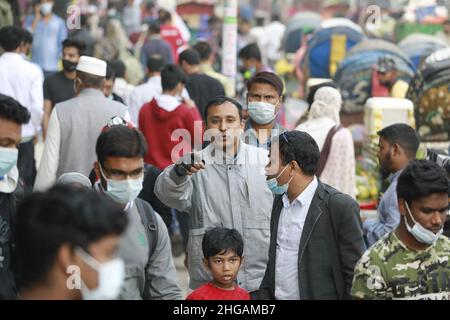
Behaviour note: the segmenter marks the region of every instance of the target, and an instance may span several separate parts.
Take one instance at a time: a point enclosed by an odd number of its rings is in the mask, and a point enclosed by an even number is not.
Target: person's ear
[[[70,266],[77,266],[78,264],[75,257],[72,247],[70,247],[67,243],[63,243],[59,248],[56,255],[56,259],[55,262],[57,266],[61,271],[62,273],[66,274],[70,274]]]
[[[392,146],[392,151],[394,156],[397,156],[401,154],[402,152],[402,150],[400,146],[396,143],[395,142]]]
[[[210,268],[208,260],[209,259],[203,258],[202,261],[205,268],[209,270]]]
[[[401,216],[406,216],[407,210],[405,203],[405,200],[401,198],[398,198],[398,204],[399,212]]]

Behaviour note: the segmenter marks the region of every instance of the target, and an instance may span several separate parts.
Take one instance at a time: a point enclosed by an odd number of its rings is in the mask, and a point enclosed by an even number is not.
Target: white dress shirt
[[[22,136],[24,140],[29,140],[37,133],[41,130],[41,124],[43,113],[43,106],[44,102],[43,95],[43,84],[44,78],[41,69],[36,65],[26,60],[19,53],[5,52],[0,58],[0,93],[12,97],[28,109],[31,115],[31,121],[27,124],[22,126]]]
[[[318,186],[318,181],[316,177],[314,178],[304,191],[294,200],[290,203],[286,192],[282,197],[283,204],[283,208],[280,215],[278,230],[275,269],[275,298],[278,300],[300,300],[300,295],[298,281],[298,257],[300,241],[304,225],[309,208],[315,193]]]
[[[131,93],[129,97],[129,110],[132,122],[138,125],[139,112],[141,108],[144,104],[149,102],[155,97],[162,93],[161,80],[161,76],[153,76],[147,80],[147,82],[143,84],[136,87]]]

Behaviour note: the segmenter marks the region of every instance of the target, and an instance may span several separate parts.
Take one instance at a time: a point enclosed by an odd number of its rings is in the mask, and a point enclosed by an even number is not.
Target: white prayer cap
[[[76,70],[102,77],[106,76],[107,63],[104,61],[93,57],[87,56],[81,56],[78,63]]]

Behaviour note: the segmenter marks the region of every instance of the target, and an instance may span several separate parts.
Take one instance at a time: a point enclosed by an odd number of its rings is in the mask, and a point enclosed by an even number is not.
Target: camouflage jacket
[[[436,244],[422,251],[415,251],[408,248],[399,240],[395,233],[391,232],[383,237],[364,254],[356,266],[351,293],[354,298],[365,299],[379,299],[450,300],[450,239],[444,236],[439,238]]]

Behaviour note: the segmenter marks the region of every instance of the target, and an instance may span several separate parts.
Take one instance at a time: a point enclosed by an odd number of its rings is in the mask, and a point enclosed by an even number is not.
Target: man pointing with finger
[[[168,167],[159,176],[155,186],[155,193],[164,204],[189,214],[188,266],[190,278],[190,288],[195,289],[211,280],[209,272],[202,265],[202,238],[207,229],[214,226],[220,226],[237,229],[244,238],[244,260],[237,278],[237,284],[251,293],[259,288],[268,260],[268,249],[270,234],[270,214],[272,206],[273,196],[266,183],[264,168],[267,156],[266,150],[247,145],[241,141],[244,124],[242,120],[242,107],[236,100],[223,96],[219,96],[205,106],[206,135],[211,137],[211,144],[199,152],[187,155],[175,164]]]

